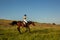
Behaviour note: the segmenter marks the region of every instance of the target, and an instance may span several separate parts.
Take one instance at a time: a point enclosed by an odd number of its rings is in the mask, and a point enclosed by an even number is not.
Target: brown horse
[[[34,22],[30,21],[29,21],[25,24],[24,25],[23,21],[20,21],[16,22],[18,21],[14,21],[10,24],[13,25],[17,25],[18,26],[17,29],[19,32],[20,34],[21,32],[20,31],[20,27],[27,27],[25,28],[29,30],[25,30],[30,32],[30,30],[29,25],[33,24],[31,25],[35,26]]]

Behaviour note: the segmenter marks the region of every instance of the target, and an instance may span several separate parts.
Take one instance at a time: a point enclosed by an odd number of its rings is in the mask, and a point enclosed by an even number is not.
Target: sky
[[[29,20],[43,23],[53,23],[60,24],[60,0],[0,0],[0,19],[4,19],[15,20],[23,20],[24,13],[25,14],[27,15],[27,20]]]

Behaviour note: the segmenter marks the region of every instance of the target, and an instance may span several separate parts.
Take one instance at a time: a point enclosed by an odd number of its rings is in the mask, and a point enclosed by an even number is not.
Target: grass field
[[[1,19],[0,22],[0,40],[60,40],[60,25],[55,25],[43,23],[35,23],[36,26],[32,26],[31,24],[30,29],[31,33],[27,32],[25,32],[26,28],[21,28],[23,27],[20,28],[22,33],[21,35],[17,30],[17,26],[12,26],[8,24],[13,21],[8,20],[5,20]]]
[[[0,26],[0,40],[60,40],[60,29],[49,27],[51,28],[45,28],[41,27],[39,28],[35,27],[31,27],[31,33],[27,32],[23,32],[27,29],[23,28],[21,28],[21,32],[24,34],[19,34],[19,33],[16,28],[17,26],[8,27]]]

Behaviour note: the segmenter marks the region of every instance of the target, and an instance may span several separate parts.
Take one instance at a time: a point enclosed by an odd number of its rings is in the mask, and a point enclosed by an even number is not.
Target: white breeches
[[[23,19],[25,20],[23,21],[27,23],[27,20]]]

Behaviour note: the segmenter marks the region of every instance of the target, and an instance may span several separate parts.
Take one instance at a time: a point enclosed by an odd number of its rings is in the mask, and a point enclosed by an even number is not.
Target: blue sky
[[[60,0],[0,0],[0,19],[4,19],[15,20],[23,20],[23,15],[26,14],[27,14],[27,20],[30,20],[44,23],[55,23],[60,24]]]

